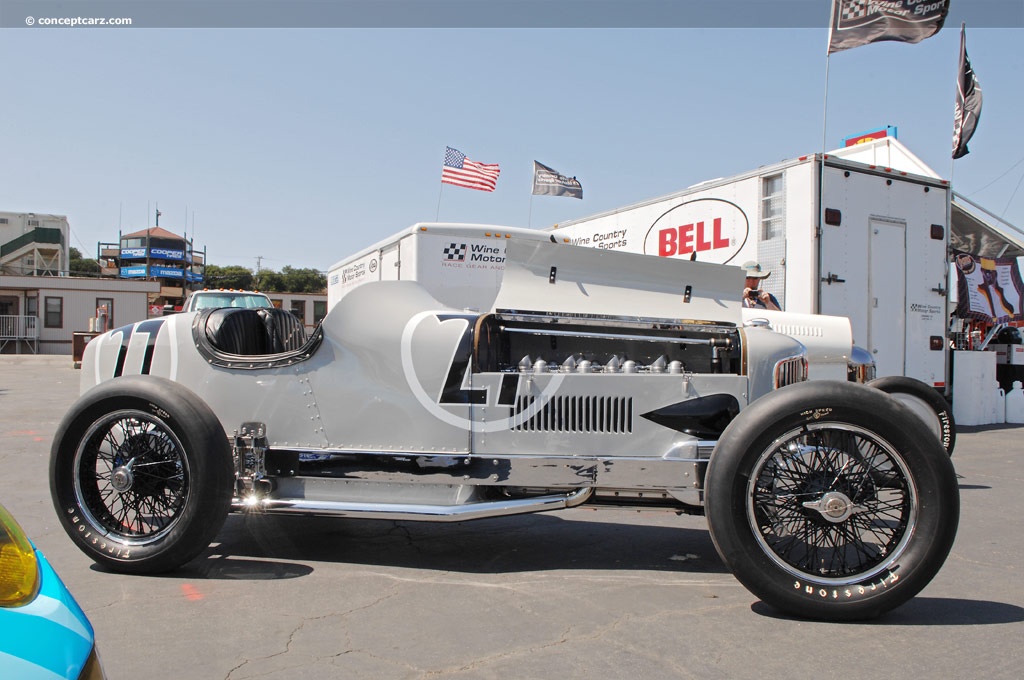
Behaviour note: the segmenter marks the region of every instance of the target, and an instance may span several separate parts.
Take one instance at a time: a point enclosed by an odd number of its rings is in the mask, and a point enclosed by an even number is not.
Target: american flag
[[[495,190],[500,169],[498,164],[486,164],[472,161],[459,151],[447,146],[446,150],[441,182],[472,189],[491,192]]]

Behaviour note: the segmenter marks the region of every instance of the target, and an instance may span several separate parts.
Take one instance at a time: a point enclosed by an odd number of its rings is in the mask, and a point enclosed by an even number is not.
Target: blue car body
[[[48,680],[65,679],[82,680],[104,677],[95,652],[94,631],[87,617],[42,553],[32,545],[38,570],[38,592],[27,602],[14,606],[0,606],[0,677],[10,680]],[[0,551],[0,571],[12,568]]]

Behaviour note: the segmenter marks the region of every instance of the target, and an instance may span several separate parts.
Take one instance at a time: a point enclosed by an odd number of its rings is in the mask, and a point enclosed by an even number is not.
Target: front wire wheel
[[[879,390],[846,382],[812,381],[781,388],[745,407],[724,431],[709,462],[706,480],[706,512],[713,541],[724,563],[742,584],[767,604],[791,615],[824,620],[857,620],[875,617],[902,604],[922,590],[939,571],[954,542],[959,514],[959,497],[955,470],[936,437],[911,410]]]
[[[862,428],[840,423],[815,423],[787,432],[762,453],[754,465],[747,491],[747,518],[754,536],[767,555],[798,582],[812,576],[817,586],[845,587],[878,577],[901,556],[917,522],[917,493],[903,460],[889,444]]]
[[[181,442],[163,420],[156,416],[139,411],[125,410],[105,416],[91,426],[76,451],[73,465],[74,487],[80,507],[94,526],[101,528],[109,536],[117,536],[124,545],[144,545],[157,540],[171,530],[180,519],[189,495],[189,466]]]
[[[902,376],[886,376],[867,383],[868,386],[882,391],[892,396],[906,406],[918,416],[939,440],[947,455],[952,455],[955,447],[956,439],[956,427],[951,406],[936,389],[919,380]]]

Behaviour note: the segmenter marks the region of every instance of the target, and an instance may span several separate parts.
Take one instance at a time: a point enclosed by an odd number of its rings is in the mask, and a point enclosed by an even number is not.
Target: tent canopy
[[[1024,232],[965,198],[954,192],[952,203],[952,227],[950,233],[950,245],[955,249],[988,258],[1008,258],[1024,256]]]

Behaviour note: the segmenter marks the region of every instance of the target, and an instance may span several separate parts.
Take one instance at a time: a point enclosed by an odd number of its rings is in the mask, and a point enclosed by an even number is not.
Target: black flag
[[[537,195],[566,196],[580,199],[584,198],[581,183],[574,177],[568,177],[549,167],[534,160],[534,177],[532,194]]]
[[[865,45],[874,42],[887,40],[916,43],[934,35],[941,29],[949,10],[949,0],[939,0],[926,4],[918,0],[833,0],[829,39],[828,54]]]
[[[980,118],[982,106],[982,91],[968,58],[965,45],[965,28],[963,24],[961,30],[960,53],[954,116],[953,153],[953,159],[961,158],[969,153],[967,143],[973,135]]]

